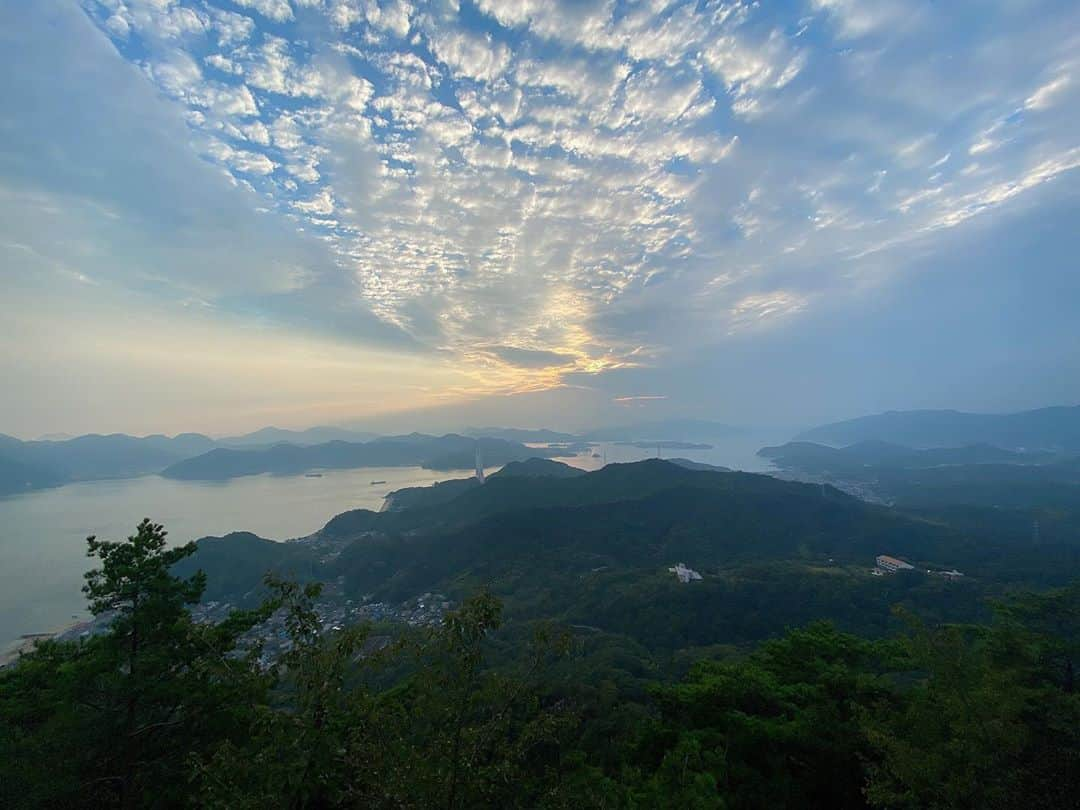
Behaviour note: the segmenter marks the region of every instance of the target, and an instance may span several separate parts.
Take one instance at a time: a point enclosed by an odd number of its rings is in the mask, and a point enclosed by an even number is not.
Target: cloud
[[[1051,106],[1056,98],[1071,84],[1071,76],[1064,74],[1054,78],[1038,88],[1024,102],[1024,109],[1031,110],[1044,110]]]
[[[797,313],[804,309],[808,302],[805,297],[789,291],[778,290],[768,293],[749,295],[736,302],[731,311],[732,316],[731,327],[732,331],[767,325],[769,321]]]
[[[292,203],[293,208],[300,211],[308,213],[317,214],[325,216],[334,213],[335,207],[331,190],[323,188],[314,199],[306,201],[296,201]]]
[[[837,28],[842,37],[854,39],[878,32],[889,26],[908,24],[919,17],[923,9],[921,2],[897,2],[897,0],[812,0],[812,5],[815,9],[825,12]]]
[[[281,301],[273,310],[260,306],[257,321],[327,334],[325,311],[352,295],[350,336],[385,344],[414,345],[408,337],[375,318],[340,277],[334,252],[319,240],[299,232],[288,216],[264,211],[266,199],[240,180],[273,183],[274,162],[257,141],[243,141],[243,148],[222,138],[196,137],[184,120],[184,107],[160,95],[138,66],[126,63],[77,8],[29,5],[4,11],[0,24],[0,70],[26,69],[25,81],[0,91],[5,108],[20,119],[21,137],[5,139],[0,171],[0,243],[17,242],[30,250],[6,251],[0,266],[7,282],[43,284],[42,312],[53,312],[47,301],[49,284],[80,276],[115,294],[133,292],[167,304],[198,300],[225,317],[251,317],[251,301],[295,287],[299,276],[317,280],[306,298]],[[203,100],[207,85],[196,81],[184,90]],[[78,127],[60,124],[77,119]],[[51,49],[37,47],[48,39]],[[239,83],[229,91],[240,95]]]
[[[268,175],[275,170],[276,164],[264,154],[236,149],[221,141],[211,140],[207,146],[207,153],[216,159],[224,163],[237,172],[258,175]]]
[[[915,250],[932,254],[956,232],[1038,202],[1076,170],[1075,39],[1080,10],[1050,1],[1035,15],[1014,4],[946,11],[939,4],[810,0],[805,4],[480,1],[475,5],[344,0],[170,0],[166,2],[83,0],[77,44],[90,75],[78,80],[39,57],[25,87],[5,85],[5,110],[30,112],[26,124],[0,129],[0,185],[18,223],[47,222],[31,247],[70,275],[196,299],[244,318],[326,327],[351,339],[392,339],[460,363],[475,391],[535,389],[669,363],[710,347],[791,331],[821,310],[905,275]],[[29,11],[6,11],[12,53],[56,47]],[[43,234],[81,233],[81,237],[50,242]],[[50,211],[64,209],[69,230]],[[31,97],[57,101],[34,109]]]
[[[484,351],[490,353],[507,364],[523,368],[541,368],[565,366],[572,365],[576,358],[572,355],[542,350],[535,350],[509,346],[494,346],[485,348]]]
[[[246,8],[253,9],[265,17],[275,22],[282,23],[293,19],[293,12],[289,0],[234,0],[237,5]]]
[[[430,38],[431,50],[438,60],[449,67],[454,76],[481,81],[490,82],[501,76],[510,62],[510,50],[505,44],[493,42],[490,36],[482,36],[459,30],[446,31],[439,29]]]

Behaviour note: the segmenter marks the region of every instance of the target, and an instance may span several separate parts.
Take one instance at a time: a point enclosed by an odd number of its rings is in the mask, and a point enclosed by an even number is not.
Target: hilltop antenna
[[[485,478],[480,442],[476,441],[475,458],[475,477],[479,483],[484,484]]]

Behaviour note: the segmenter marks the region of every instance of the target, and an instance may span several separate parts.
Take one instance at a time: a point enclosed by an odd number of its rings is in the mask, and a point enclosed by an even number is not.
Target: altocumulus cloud
[[[782,4],[747,2],[408,2],[397,0],[83,0],[82,8],[107,40],[187,126],[186,149],[228,177],[254,208],[276,215],[318,248],[321,265],[299,273],[291,255],[285,280],[238,279],[227,293],[208,283],[199,290],[211,305],[269,300],[283,317],[294,301],[306,320],[340,321],[349,311],[368,313],[416,345],[500,372],[491,378],[510,391],[558,384],[563,375],[633,367],[759,329],[783,328],[825,301],[897,272],[912,244],[925,253],[941,233],[1038,198],[1038,190],[1080,167],[1080,8],[1069,2],[925,2],[821,0]]]

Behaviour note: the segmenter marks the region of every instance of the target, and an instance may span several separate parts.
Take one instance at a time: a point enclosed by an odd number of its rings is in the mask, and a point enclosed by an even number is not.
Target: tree
[[[269,604],[256,611],[236,612],[217,626],[193,623],[187,607],[198,601],[205,583],[201,572],[184,580],[169,573],[173,564],[195,552],[195,543],[168,548],[164,528],[146,519],[126,541],[114,542],[88,538],[88,555],[98,559],[101,565],[87,573],[85,589],[93,614],[110,620],[108,631],[79,643],[49,642],[23,658],[12,674],[0,681],[0,708],[6,739],[20,751],[20,761],[27,761],[24,748],[36,752],[37,764],[12,773],[21,795],[15,795],[16,805],[136,806],[181,803],[185,791],[187,754],[209,742],[243,735],[253,706],[264,703],[268,682],[253,665],[254,650],[246,655],[236,651],[237,640],[274,608]]]
[[[271,806],[293,808],[344,806],[372,795],[383,769],[374,762],[382,748],[378,739],[390,729],[371,719],[373,706],[370,694],[360,683],[349,683],[350,675],[355,675],[358,654],[369,634],[369,625],[359,624],[337,632],[324,632],[315,604],[322,588],[317,582],[302,586],[267,575],[266,583],[274,595],[269,603],[281,612],[290,647],[266,672],[275,686],[265,702],[258,706],[243,740],[225,739],[193,758],[192,789],[199,807],[256,808]]]
[[[870,766],[867,795],[872,805],[891,808],[1011,808],[1036,801],[1042,808],[1075,808],[1080,787],[1080,698],[1070,688],[1067,663],[1075,652],[1076,625],[1066,617],[1077,617],[1080,587],[1018,596],[998,605],[992,626],[943,626],[930,629],[914,619],[904,644],[910,683],[899,700],[869,708],[865,718],[866,733],[879,756]]]
[[[272,581],[291,646],[275,668],[280,680],[243,743],[225,742],[195,764],[194,784],[200,806],[225,808],[288,807],[431,807],[435,808],[581,806],[557,790],[557,748],[573,716],[541,706],[533,677],[558,645],[546,633],[538,633],[524,673],[495,673],[487,660],[492,631],[498,626],[501,604],[488,593],[480,593],[449,614],[441,626],[381,647],[366,644],[370,630],[366,624],[340,630],[324,630],[316,608],[319,586]],[[384,663],[397,671],[381,678]]]
[[[839,632],[825,622],[819,622],[766,643],[746,659],[726,662],[701,661],[682,684],[654,687],[654,696],[665,719],[653,738],[662,744],[651,752],[654,770],[642,789],[651,806],[662,804],[664,796],[677,796],[686,806],[719,806],[737,808],[762,808],[784,806],[855,808],[864,807],[862,760],[870,752],[858,721],[860,705],[888,692],[880,673],[881,649],[876,644]]]

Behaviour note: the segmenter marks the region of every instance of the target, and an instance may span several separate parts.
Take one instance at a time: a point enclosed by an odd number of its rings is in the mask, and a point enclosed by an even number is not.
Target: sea
[[[165,525],[172,543],[183,543],[206,536],[220,536],[235,531],[249,531],[271,540],[282,541],[311,535],[337,514],[355,508],[379,509],[390,491],[470,475],[471,471],[437,472],[413,466],[322,471],[317,475],[285,476],[257,475],[216,482],[176,481],[153,475],[127,479],[84,482],[0,498],[0,654],[20,644],[24,635],[57,632],[89,617],[81,589],[84,574],[95,562],[85,555],[87,535],[118,541],[131,534],[144,516]],[[587,470],[597,469],[605,463],[629,462],[651,457],[678,457],[750,471],[765,471],[768,465],[754,453],[775,437],[740,436],[707,450],[644,448],[612,443],[599,444],[584,453],[561,460]]]

